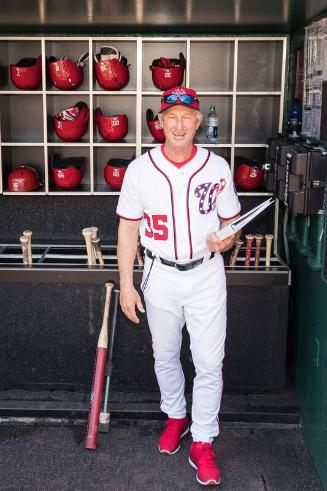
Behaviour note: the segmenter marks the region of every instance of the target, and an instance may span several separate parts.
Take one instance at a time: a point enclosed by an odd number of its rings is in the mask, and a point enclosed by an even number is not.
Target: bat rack
[[[102,251],[105,265],[88,265],[85,244],[54,244],[34,243],[32,253],[33,263],[29,265],[23,264],[21,244],[0,244],[0,282],[74,283],[104,284],[109,278],[119,285],[119,280],[116,245],[102,245]],[[265,248],[262,249],[262,258],[260,258],[259,266],[255,268],[253,257],[249,267],[245,267],[245,248],[241,248],[235,267],[225,266],[227,281],[227,285],[290,285],[290,270],[278,255],[272,255],[270,266],[265,267]],[[134,269],[134,281],[136,285],[140,284],[142,277],[142,268],[135,260]]]
[[[239,252],[238,256],[236,260],[235,266],[229,266],[228,261],[225,264],[225,268],[228,285],[236,285],[240,284],[240,274],[241,276],[243,285],[255,285],[270,286],[279,284],[291,285],[291,270],[278,254],[272,255],[270,261],[270,266],[265,266],[266,258],[265,260],[266,251],[264,247],[261,248],[261,255],[258,266],[253,265],[255,260],[253,250],[250,262],[250,266],[245,266],[246,247],[242,247]]]

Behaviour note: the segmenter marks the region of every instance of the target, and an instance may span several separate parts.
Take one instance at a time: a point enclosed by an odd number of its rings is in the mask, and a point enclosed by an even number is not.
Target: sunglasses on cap
[[[194,102],[198,102],[198,98],[188,94],[179,94],[181,95],[173,94],[169,94],[162,97],[162,101],[163,101],[169,104],[173,104],[178,100],[186,104],[193,104]]]

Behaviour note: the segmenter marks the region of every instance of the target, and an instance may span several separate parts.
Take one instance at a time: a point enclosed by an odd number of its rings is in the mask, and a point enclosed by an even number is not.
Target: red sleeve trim
[[[220,220],[227,221],[237,217],[239,214],[240,216],[241,210],[240,208],[239,212],[232,216],[227,218],[223,217],[222,217],[219,215],[218,215]]]
[[[139,218],[132,218],[123,216],[118,213],[116,213],[120,218],[131,221],[139,221],[143,219],[143,216]]]

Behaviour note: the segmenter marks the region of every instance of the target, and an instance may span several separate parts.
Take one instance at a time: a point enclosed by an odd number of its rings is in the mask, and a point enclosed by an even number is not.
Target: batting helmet
[[[88,106],[85,102],[81,101],[74,106],[65,110],[61,111],[60,113],[53,116],[54,120],[54,127],[56,135],[61,139],[65,141],[77,141],[84,135],[88,128],[89,112]]]
[[[13,192],[26,192],[36,190],[43,184],[40,182],[38,173],[32,166],[22,165],[17,168],[11,171],[8,177],[8,191]]]
[[[115,47],[107,46],[102,46],[99,53],[94,54],[95,72],[98,83],[103,89],[110,90],[119,90],[126,86],[129,81],[129,71],[127,63],[127,59],[123,56],[121,51],[118,51]]]
[[[153,110],[149,109],[146,112],[146,118],[148,127],[155,141],[159,143],[164,143],[165,141],[165,135],[163,129],[162,123],[160,121],[157,114],[155,118],[154,117]]]
[[[26,90],[34,90],[41,84],[42,80],[42,68],[41,57],[37,58],[23,58],[16,64],[10,64],[10,75],[12,83],[19,89]]]
[[[64,57],[58,60],[58,59],[52,56],[48,58],[48,66],[50,77],[52,82],[58,89],[65,90],[73,90],[80,86],[84,79],[84,75],[83,68],[88,58],[88,52],[82,54],[78,61],[75,62],[68,58]]]
[[[153,60],[152,65],[149,67],[152,72],[152,79],[154,84],[158,89],[162,90],[166,90],[182,85],[183,80],[184,76],[184,72],[186,65],[186,61],[183,53],[180,53],[179,59],[170,59],[162,57],[158,59]]]
[[[125,173],[127,169],[128,164],[133,160],[114,158],[109,160],[104,168],[104,177],[107,184],[116,190],[120,190],[122,185]]]
[[[115,142],[121,140],[127,135],[128,131],[128,118],[126,114],[118,115],[104,116],[100,108],[96,108],[95,113],[95,119],[98,126],[98,130],[101,136],[106,140],[111,142]]]
[[[257,189],[262,185],[264,178],[264,170],[262,169],[262,165],[254,161],[245,158],[237,157],[235,160],[236,166],[234,176],[234,180],[236,185],[240,188],[246,190],[253,190]]]
[[[52,166],[52,175],[55,183],[59,188],[67,190],[73,189],[79,186],[83,177],[84,172],[83,168],[85,160],[85,157],[74,157],[64,158],[60,159],[58,155],[54,155],[52,158],[51,168]]]

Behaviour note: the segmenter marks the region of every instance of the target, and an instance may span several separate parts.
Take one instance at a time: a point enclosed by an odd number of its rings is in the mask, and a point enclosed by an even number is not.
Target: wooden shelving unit
[[[0,63],[3,74],[7,68],[7,74],[0,87],[1,126],[0,131],[0,193],[21,195],[33,193],[8,193],[7,188],[7,176],[11,169],[25,163],[32,165],[37,169],[44,184],[42,188],[33,194],[66,195],[116,195],[120,193],[110,189],[104,181],[103,168],[109,159],[115,157],[127,158],[139,155],[155,145],[147,127],[145,116],[146,110],[150,107],[156,115],[160,105],[160,92],[153,84],[149,67],[154,59],[161,56],[177,58],[182,51],[187,61],[184,84],[197,90],[201,98],[201,109],[205,117],[211,104],[215,104],[220,121],[219,143],[215,145],[206,145],[204,126],[199,131],[196,142],[228,159],[233,172],[235,157],[243,155],[265,160],[266,137],[282,130],[287,43],[287,37],[58,37],[0,37]],[[100,106],[105,114],[127,114],[129,119],[129,133],[123,141],[109,144],[101,138],[92,117],[89,122],[89,129],[80,142],[64,143],[54,133],[51,116],[79,101],[87,102],[91,116],[95,108]],[[93,68],[93,56],[104,45],[112,45],[122,50],[130,66],[130,80],[127,86],[119,91],[104,91],[97,83]],[[85,50],[91,54],[84,69],[84,82],[77,91],[62,91],[52,86],[47,75],[46,62],[48,56],[66,56],[76,61]],[[61,156],[86,156],[86,166],[81,188],[68,192],[55,189],[49,168],[49,158],[53,152],[59,152]],[[24,57],[36,57],[42,55],[42,87],[34,91],[18,90],[12,85],[9,74],[9,65]],[[241,192],[242,196],[266,196],[271,193],[249,193]]]

